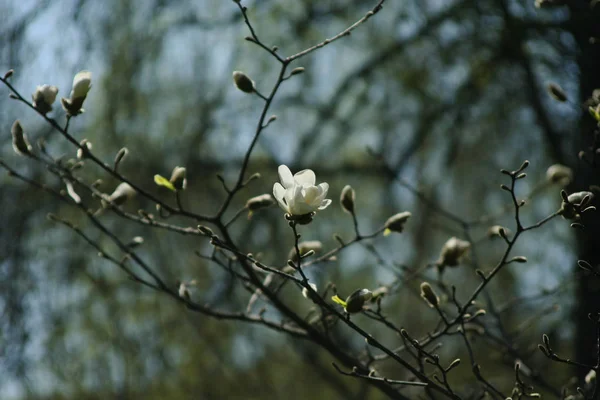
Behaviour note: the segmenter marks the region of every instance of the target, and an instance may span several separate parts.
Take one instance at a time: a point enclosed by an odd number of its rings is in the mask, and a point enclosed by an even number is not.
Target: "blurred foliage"
[[[557,186],[543,186],[545,169],[555,162],[573,162],[574,137],[569,133],[580,115],[575,41],[566,28],[569,15],[565,9],[538,10],[530,0],[434,1],[386,1],[384,11],[347,37],[301,60],[307,72],[286,82],[272,109],[279,119],[262,134],[248,171],[263,175],[236,199],[232,211],[241,208],[250,196],[271,192],[278,164],[314,169],[319,181],[329,182],[334,205],[302,231],[304,240],[321,240],[327,249],[335,246],[334,232],[349,238],[353,222],[335,202],[343,186],[350,183],[357,191],[357,211],[362,232],[372,232],[395,212],[408,210],[414,213],[403,234],[374,240],[373,251],[358,245],[310,275],[320,288],[332,281],[344,297],[358,287],[373,288],[403,274],[403,267],[418,268],[435,261],[447,237],[464,234],[461,227],[438,211],[444,208],[468,222],[497,212],[509,199],[497,186],[504,181],[498,170],[515,168],[528,158],[532,165],[519,189],[523,196],[542,184],[524,215],[532,224],[560,207]],[[361,381],[340,375],[331,368],[331,356],[314,346],[255,326],[204,318],[128,279],[73,233],[44,219],[51,211],[89,229],[80,214],[16,180],[0,177],[0,270],[1,392],[9,399],[201,398],[376,399],[383,396]],[[277,65],[260,49],[242,39],[249,33],[234,3],[220,0],[185,1],[153,0],[6,1],[0,5],[0,70],[15,69],[13,83],[26,94],[42,83],[56,84],[66,97],[74,72],[87,68],[95,74],[85,114],[72,120],[71,132],[79,139],[88,138],[97,154],[110,164],[122,146],[130,150],[119,171],[162,199],[173,195],[153,184],[154,174],[168,176],[175,165],[187,167],[188,187],[182,202],[187,208],[210,215],[226,197],[216,173],[233,180],[251,141],[262,102],[234,89],[231,72],[242,69],[265,92],[276,79]],[[573,240],[566,224],[558,220],[525,237],[514,252],[528,256],[528,265],[515,264],[501,273],[490,292],[500,301],[562,287],[560,292],[515,304],[502,315],[519,349],[535,348],[542,332],[554,332],[563,353],[572,350],[573,329],[564,322],[572,302]],[[197,280],[192,297],[230,310],[244,309],[249,297],[228,274],[194,255],[211,251],[206,239],[147,229],[106,213],[103,220],[123,239],[144,236],[140,252],[175,288],[177,280]],[[288,55],[335,34],[361,17],[372,4],[367,2],[270,0],[248,2],[249,15],[260,37]],[[235,222],[235,240],[269,264],[284,266],[294,240],[280,210],[273,208]],[[0,122],[4,133],[0,157],[14,161],[7,129],[18,117],[33,140],[44,137],[50,150],[71,159],[76,152],[31,112],[7,98],[4,88],[0,104]],[[416,281],[383,301],[396,323],[417,336],[432,329],[438,315],[421,301]],[[478,358],[489,379],[508,391],[514,384],[513,359],[505,352],[484,350]],[[480,283],[471,268],[450,269],[446,277],[466,294]],[[501,255],[501,243],[482,240],[476,249],[480,264],[489,270]],[[509,211],[475,226],[474,241],[484,237],[490,224],[513,225],[515,220]],[[548,82],[558,83],[573,101],[556,103],[543,91]],[[335,336],[346,346],[361,351],[365,341],[340,327]],[[109,194],[118,183],[91,166],[82,176],[104,179],[101,189]],[[295,287],[287,287],[283,298],[308,312],[310,306]],[[451,378],[463,386],[475,385],[467,362]],[[461,341],[450,340],[439,353],[447,359],[457,356]],[[572,371],[559,366],[550,372],[554,383],[566,383]],[[389,376],[401,379],[406,372],[389,362],[380,366]],[[45,171],[26,164],[18,166],[30,176],[46,180]],[[154,205],[140,198],[125,208],[154,210]],[[541,310],[550,309],[525,330],[518,325]],[[397,335],[382,330],[377,337],[394,348]],[[538,354],[530,360],[545,374],[550,363]],[[383,156],[393,175],[368,153],[367,147]],[[394,175],[426,195],[427,203],[406,188]],[[94,237],[110,251],[117,250],[98,233]],[[358,315],[356,322],[369,327],[370,320]]]

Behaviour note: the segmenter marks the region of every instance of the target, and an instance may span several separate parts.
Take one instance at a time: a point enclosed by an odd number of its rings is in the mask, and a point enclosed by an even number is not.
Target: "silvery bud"
[[[487,237],[489,238],[502,237],[506,237],[511,233],[509,229],[500,225],[494,225],[489,228],[487,232]]]
[[[63,98],[61,100],[62,106],[69,116],[75,116],[83,112],[82,105],[87,96],[88,93],[91,88],[91,72],[87,71],[81,71],[76,74],[73,80],[72,90],[69,99]]]
[[[307,298],[312,300],[314,295],[312,292],[310,292],[306,287],[302,289],[302,293],[303,297]],[[315,293],[317,291],[317,287],[316,284],[312,283],[309,283],[309,285]]]
[[[88,139],[83,139],[80,143],[80,145],[86,149],[78,148],[77,153],[77,159],[81,160],[87,158],[87,153],[93,148],[92,143],[86,140]]]
[[[352,293],[346,300],[346,305],[345,309],[347,313],[351,314],[352,313],[357,313],[362,311],[364,304],[372,298],[373,293],[367,289],[359,289]]]
[[[406,210],[406,212],[402,212],[395,215],[389,218],[385,223],[385,229],[389,232],[395,232],[402,233],[405,224],[412,214]]]
[[[247,76],[247,75],[240,71],[233,71],[233,77],[235,85],[238,89],[246,93],[253,93],[255,90],[255,85],[254,81]]]
[[[560,211],[561,215],[566,219],[574,219],[578,217],[581,208],[585,207],[594,197],[594,193],[587,191],[582,191],[573,193],[567,196],[566,202],[564,198],[565,195],[563,190],[563,200]]]
[[[470,248],[470,243],[466,241],[461,240],[455,237],[452,237],[445,243],[441,251],[440,257],[437,263],[440,267],[449,266],[457,266],[462,258]]]
[[[439,304],[439,299],[429,283],[425,282],[423,282],[420,286],[421,293],[421,297],[428,303],[430,307],[437,307]]]
[[[301,256],[305,256],[308,252],[312,251],[314,253],[318,253],[322,250],[323,246],[320,241],[303,241],[298,244],[299,251]],[[293,260],[297,260],[296,248],[292,248],[289,254],[288,259]]]
[[[340,197],[340,203],[344,211],[354,215],[355,197],[355,191],[350,185],[346,185],[342,190]]]
[[[572,169],[566,166],[559,164],[554,164],[547,169],[546,173],[547,181],[551,183],[558,183],[564,186],[568,185],[571,182],[573,175]]]
[[[32,99],[34,107],[40,112],[45,115],[52,110],[52,105],[56,98],[58,91],[58,87],[45,84],[40,86],[37,86],[36,90],[32,95]]]
[[[108,197],[108,201],[117,205],[122,205],[127,201],[135,196],[136,192],[128,183],[122,181],[117,187],[112,194]]]
[[[32,156],[32,148],[22,127],[19,120],[16,120],[13,124],[11,129],[13,149],[17,154],[27,156]]]
[[[275,204],[275,200],[273,198],[270,194],[265,194],[253,197],[247,200],[246,205],[247,209],[252,212],[256,211],[260,209],[269,207],[274,204]]]
[[[185,189],[187,185],[186,172],[186,168],[182,167],[176,166],[172,172],[172,174],[169,181],[173,186],[176,190],[183,190]]]

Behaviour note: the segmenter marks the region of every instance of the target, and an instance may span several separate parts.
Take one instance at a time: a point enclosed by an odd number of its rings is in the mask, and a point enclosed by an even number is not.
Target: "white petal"
[[[288,189],[294,186],[294,179],[292,174],[289,168],[285,165],[280,165],[278,168],[278,172],[281,183],[286,189]]]
[[[311,186],[315,186],[316,177],[313,171],[309,169],[305,169],[295,174],[294,177],[295,181],[299,184],[305,187]]]
[[[318,208],[318,210],[323,210],[329,206],[332,202],[332,200],[330,199],[326,199],[322,201],[322,202]]]
[[[311,205],[315,203],[315,200],[319,200],[318,199],[320,195],[320,189],[315,186],[310,186],[305,188],[304,192],[304,202]]]
[[[318,186],[321,191],[323,197],[325,197],[327,194],[329,188],[329,184],[325,182],[321,183]]]
[[[274,184],[273,189],[273,194],[276,200],[282,200],[284,197],[286,190],[281,184],[277,182],[277,183]]]

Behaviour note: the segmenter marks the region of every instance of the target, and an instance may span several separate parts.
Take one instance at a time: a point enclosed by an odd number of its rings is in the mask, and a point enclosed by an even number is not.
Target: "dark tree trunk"
[[[591,8],[589,1],[580,1],[572,3],[572,31],[579,45],[578,63],[580,70],[580,79],[581,103],[585,102],[591,95],[594,89],[600,88],[600,7]],[[577,360],[591,364],[596,364],[596,334],[594,324],[586,317],[590,313],[600,312],[600,278],[593,276],[589,276],[580,269],[576,267],[577,283],[576,301],[573,318],[576,327],[575,338],[575,355]],[[579,259],[585,260],[594,266],[600,265],[600,206],[599,211],[586,214],[583,221],[586,230],[577,232],[577,254]],[[600,185],[600,166],[592,166],[587,163],[580,161],[575,169],[575,180],[570,191],[589,190],[589,185]],[[596,124],[587,111],[583,111],[575,142],[577,146],[574,152],[585,150],[590,158],[590,147],[592,143]],[[593,204],[599,206],[600,193],[596,193],[596,198]],[[596,157],[596,161],[600,161],[600,157]]]

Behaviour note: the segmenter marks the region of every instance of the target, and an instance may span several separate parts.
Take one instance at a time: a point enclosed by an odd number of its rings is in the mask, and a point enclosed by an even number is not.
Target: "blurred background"
[[[582,1],[563,6],[536,8],[533,0],[387,1],[382,11],[347,37],[296,62],[307,71],[285,82],[270,111],[279,118],[263,132],[248,170],[263,175],[235,198],[231,216],[252,196],[271,192],[279,163],[294,170],[313,168],[319,182],[328,181],[333,205],[300,231],[306,240],[320,240],[326,249],[336,247],[335,232],[348,241],[352,236],[353,222],[336,201],[345,184],[355,187],[360,232],[371,233],[397,211],[414,213],[404,232],[348,248],[334,261],[313,269],[311,277],[321,288],[332,281],[344,297],[359,287],[374,288],[400,278],[405,272],[435,262],[445,241],[452,236],[464,237],[464,220],[469,224],[479,264],[486,271],[493,267],[505,249],[503,242],[484,239],[490,225],[501,224],[514,231],[513,212],[501,212],[510,199],[498,186],[508,181],[498,170],[518,168],[526,158],[532,163],[517,189],[522,197],[536,193],[523,210],[523,220],[531,225],[560,207],[560,186],[546,184],[545,170],[555,162],[571,166],[577,175],[570,191],[585,189],[599,177],[576,157],[591,139],[591,123],[581,104],[599,84],[598,12]],[[110,251],[117,251],[79,212],[2,173],[0,186],[0,391],[2,399],[221,399],[303,398],[378,399],[383,395],[363,382],[337,374],[330,364],[333,358],[317,346],[257,326],[214,320],[186,310],[182,305],[133,282],[71,231],[44,218],[50,211],[76,223]],[[27,97],[40,84],[53,84],[67,97],[74,74],[84,68],[93,72],[93,87],[85,103],[86,113],[72,120],[70,131],[77,139],[88,138],[96,155],[110,164],[121,147],[131,150],[120,171],[148,191],[174,202],[153,184],[154,173],[168,176],[175,165],[187,167],[188,187],[182,199],[187,209],[212,215],[226,196],[215,174],[233,182],[250,143],[263,102],[234,88],[231,77],[234,70],[247,72],[263,93],[269,92],[278,75],[279,63],[244,38],[249,34],[236,5],[232,1],[108,0],[0,0],[0,72],[14,68],[13,85]],[[576,236],[567,221],[559,219],[523,236],[513,254],[526,256],[530,262],[506,267],[489,289],[498,305],[516,299],[503,310],[502,319],[519,353],[558,387],[588,372],[552,364],[535,350],[543,332],[551,334],[556,351],[567,357],[590,357],[595,330],[584,315],[598,309],[596,282],[575,267],[578,256],[598,265],[597,223],[590,220],[589,241]],[[174,288],[178,280],[197,280],[192,298],[227,309],[244,310],[249,299],[228,274],[194,255],[211,251],[206,239],[144,228],[107,213],[102,218],[123,241],[140,235],[146,240],[139,252]],[[244,1],[259,38],[288,56],[343,30],[374,6],[375,2],[262,0]],[[58,188],[61,184],[52,174],[12,153],[9,131],[14,119],[20,119],[32,142],[45,137],[51,154],[74,158],[76,151],[32,111],[10,99],[4,86],[0,91],[0,158],[26,175]],[[270,265],[284,265],[294,239],[278,207],[239,219],[231,229],[238,243]],[[385,298],[383,305],[393,322],[418,336],[434,328],[438,316],[418,296],[419,281],[408,282]],[[514,355],[474,339],[485,376],[508,392],[514,383]],[[459,285],[459,298],[466,299],[480,281],[466,264],[445,273],[446,282]],[[393,348],[401,343],[398,337],[358,315],[355,321]],[[91,181],[103,178],[101,189],[109,194],[118,183],[90,163],[81,174]],[[346,347],[361,352],[365,340],[341,326],[337,338]],[[286,301],[307,313],[311,305],[295,287],[284,292]],[[464,345],[452,338],[439,352],[445,360],[464,356]],[[467,362],[452,377],[458,386],[476,385]],[[555,101],[545,89],[550,82],[563,87],[569,101]],[[380,366],[391,378],[402,379],[407,372],[388,362]],[[125,209],[154,211],[154,205],[139,198]],[[64,124],[64,113],[57,104],[52,116]],[[175,218],[169,222],[195,227],[195,222]],[[382,163],[366,150],[381,154]]]

